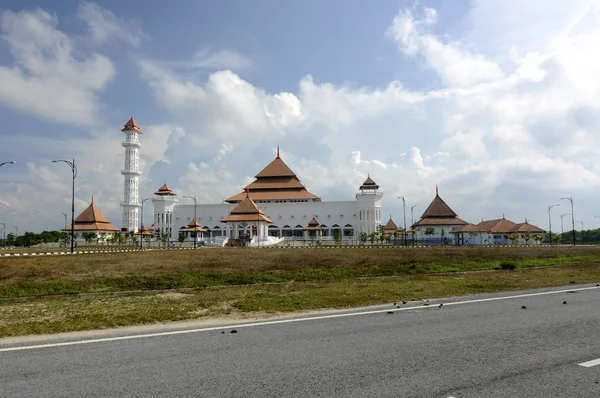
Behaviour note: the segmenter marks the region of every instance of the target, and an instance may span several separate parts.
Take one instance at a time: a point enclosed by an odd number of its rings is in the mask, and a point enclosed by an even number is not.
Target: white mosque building
[[[306,229],[311,221],[318,220],[320,237],[333,239],[337,236],[343,239],[357,239],[363,233],[369,234],[379,230],[382,223],[382,203],[383,193],[379,191],[379,187],[369,176],[358,189],[353,201],[322,201],[320,197],[308,191],[297,176],[282,160],[278,148],[276,157],[265,168],[255,175],[255,180],[238,193],[217,204],[180,204],[175,193],[166,183],[155,192],[152,201],[154,208],[153,230],[161,235],[166,234],[170,241],[177,241],[181,230],[201,232],[204,240],[223,245],[227,240],[250,237],[250,245],[265,245],[277,243],[287,237],[309,238],[311,229]],[[125,167],[121,173],[124,177],[123,231],[137,230],[141,228],[139,214],[140,206],[138,189],[140,173],[139,166],[139,151],[141,147],[139,136],[143,132],[132,117],[125,125],[122,131],[126,134],[125,146]]]

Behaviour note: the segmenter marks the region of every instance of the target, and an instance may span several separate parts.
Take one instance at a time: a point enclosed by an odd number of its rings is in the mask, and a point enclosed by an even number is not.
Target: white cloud
[[[180,63],[181,66],[192,68],[214,70],[227,69],[240,71],[252,67],[252,63],[250,59],[234,51],[226,49],[217,49],[217,50],[206,48],[198,51],[193,55],[189,61]]]
[[[103,43],[115,40],[123,41],[133,46],[139,46],[144,39],[149,39],[148,35],[143,31],[137,22],[130,20],[126,20],[117,16],[112,12],[97,5],[97,4],[89,2],[82,2],[78,9],[77,16],[86,23],[93,39],[99,43]]]
[[[0,27],[4,34],[3,38],[7,43],[16,62],[12,67],[0,66],[0,102],[5,106],[37,115],[50,120],[81,125],[93,125],[96,121],[97,113],[100,106],[97,95],[115,75],[115,68],[109,59],[99,54],[92,54],[83,59],[75,58],[72,39],[57,28],[58,22],[57,17],[40,9],[15,13],[11,11],[0,11]]]

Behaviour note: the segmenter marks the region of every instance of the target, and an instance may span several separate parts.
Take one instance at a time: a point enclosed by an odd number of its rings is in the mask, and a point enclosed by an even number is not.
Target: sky
[[[121,228],[124,156],[122,127],[132,115],[142,128],[140,194],[145,199],[165,182],[179,195],[180,203],[192,202],[183,195],[196,195],[199,203],[218,203],[242,190],[274,157],[279,144],[282,157],[306,187],[324,201],[353,200],[360,184],[370,175],[383,193],[383,214],[402,225],[404,196],[408,221],[412,205],[416,221],[434,197],[437,184],[441,196],[462,219],[473,223],[503,217],[548,228],[550,205],[553,231],[570,230],[572,209],[566,197],[573,197],[576,230],[600,227],[600,52],[600,1],[495,0],[415,1],[310,0],[279,2],[271,0],[205,2],[141,0],[100,2],[3,0],[0,10],[0,162],[17,161],[0,167],[0,223],[7,224],[7,232],[52,230],[64,227],[63,213],[71,213],[71,169],[54,159],[75,159],[78,171],[75,192],[75,215],[89,205],[91,198],[114,225]],[[144,216],[147,226],[152,222],[151,201],[146,203]]]

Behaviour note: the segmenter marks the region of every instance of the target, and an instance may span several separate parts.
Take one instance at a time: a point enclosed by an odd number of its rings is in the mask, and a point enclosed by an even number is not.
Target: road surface
[[[231,325],[191,325],[169,329],[122,329],[117,331],[49,336],[41,338],[0,339],[0,397],[163,397],[442,397],[529,397],[600,397],[600,288],[592,285],[533,291],[483,295],[382,306]]]

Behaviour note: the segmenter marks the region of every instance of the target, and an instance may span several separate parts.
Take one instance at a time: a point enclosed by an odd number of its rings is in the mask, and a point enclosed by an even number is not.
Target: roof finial
[[[436,183],[436,196],[439,196],[438,186]]]
[[[92,195],[91,199],[91,203],[93,206],[94,202],[94,195]]]
[[[280,151],[279,144],[277,144],[277,154],[276,158],[280,158]]]

